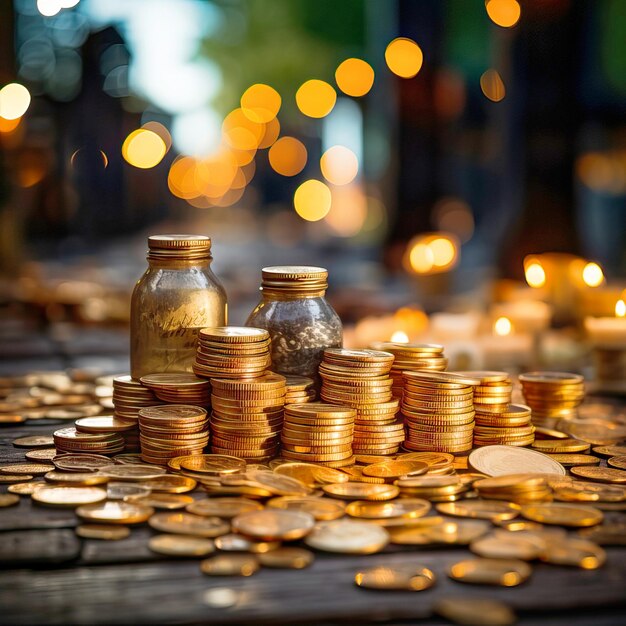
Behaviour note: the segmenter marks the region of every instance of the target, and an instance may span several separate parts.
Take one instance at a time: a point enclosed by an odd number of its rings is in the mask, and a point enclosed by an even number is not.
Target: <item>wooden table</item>
[[[535,563],[532,578],[520,587],[508,589],[465,585],[449,580],[444,573],[448,565],[469,555],[468,549],[416,549],[392,546],[383,553],[371,556],[340,556],[318,554],[312,567],[302,571],[264,569],[249,578],[212,578],[200,574],[199,559],[166,559],[150,552],[146,545],[152,532],[146,525],[134,527],[129,538],[119,541],[82,540],[72,530],[78,523],[73,511],[34,506],[28,497],[22,497],[20,505],[0,510],[0,624],[146,624],[165,623],[190,624],[353,623],[417,623],[442,624],[447,622],[430,615],[434,602],[445,596],[466,596],[502,599],[520,613],[520,624],[604,625],[626,623],[626,548],[608,548],[608,563],[595,572]],[[439,577],[436,586],[424,592],[378,592],[356,588],[353,575],[361,568],[382,564],[425,564]],[[52,433],[60,425],[39,422],[0,429],[0,463],[23,461],[25,450],[10,445],[17,436]],[[608,519],[624,519],[625,513],[608,513]]]

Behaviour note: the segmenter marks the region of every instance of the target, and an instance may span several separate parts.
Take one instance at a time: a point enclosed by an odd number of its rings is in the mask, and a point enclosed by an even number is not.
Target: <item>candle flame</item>
[[[586,285],[590,287],[596,287],[600,285],[604,282],[604,276],[602,268],[598,264],[594,262],[590,262],[585,265],[582,275],[583,280]]]
[[[501,336],[506,336],[512,333],[513,327],[509,318],[505,317],[500,317],[495,321],[494,326],[494,331],[496,335]]]
[[[621,299],[616,302],[615,309],[615,313],[616,317],[626,317],[626,302],[622,299]]]
[[[402,330],[398,330],[393,333],[390,339],[390,341],[397,343],[407,343],[409,342],[409,338],[407,334],[403,331]]]

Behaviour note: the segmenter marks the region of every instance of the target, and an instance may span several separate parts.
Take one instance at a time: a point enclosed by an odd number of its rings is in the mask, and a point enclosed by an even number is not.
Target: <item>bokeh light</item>
[[[176,158],[170,167],[168,178],[168,186],[173,195],[183,199],[189,199],[199,195],[196,189],[194,180],[196,160],[188,156],[184,156]]]
[[[483,94],[490,100],[494,102],[498,102],[504,99],[506,92],[504,84],[498,72],[494,69],[489,69],[483,73],[480,79],[480,84]]]
[[[447,267],[452,263],[456,255],[456,247],[454,243],[451,239],[441,236],[443,237],[437,237],[430,241],[429,246],[433,254],[433,265],[437,267]]]
[[[12,120],[20,118],[27,110],[31,101],[31,96],[27,88],[18,83],[9,83],[0,90],[0,116],[6,120]]]
[[[335,235],[342,237],[353,237],[360,233],[366,220],[368,210],[367,199],[359,185],[347,185],[345,186],[334,187],[331,191],[332,197],[332,208],[325,217],[325,221]]]
[[[0,116],[0,133],[10,133],[17,129],[21,121],[21,116],[14,119],[8,120]]]
[[[252,120],[246,116],[241,108],[237,108],[230,112],[224,120],[222,127],[223,138],[225,143],[233,149],[250,151],[249,150],[257,150],[265,132],[265,125]]]
[[[546,273],[541,263],[537,260],[527,257],[524,261],[525,278],[528,285],[534,288],[540,288],[544,286],[546,282]]]
[[[357,158],[353,151],[346,147],[339,145],[335,145],[328,149],[322,156],[320,160],[320,166],[322,174],[326,180],[335,185],[346,185],[353,181],[357,175],[359,166]]]
[[[335,90],[331,85],[324,81],[316,79],[311,79],[302,84],[296,93],[296,103],[299,109],[304,115],[314,118],[322,118],[329,114],[335,106],[337,96]]]
[[[354,97],[359,97],[368,93],[372,88],[375,76],[373,68],[364,60],[356,58],[349,58],[342,62],[338,67],[335,73],[335,79],[339,89],[347,95]]]
[[[260,123],[267,123],[276,117],[280,109],[282,100],[280,94],[268,85],[259,83],[253,85],[246,90],[242,96],[240,102],[242,111],[246,117],[255,122]]]
[[[471,209],[468,204],[459,198],[450,197],[441,199],[436,205],[433,210],[433,220],[435,227],[441,230],[450,232],[457,236],[461,242],[465,243],[470,240],[473,235],[475,226],[474,219]]]
[[[410,267],[415,273],[420,274],[428,273],[432,270],[434,263],[434,255],[429,246],[422,242],[417,242],[410,246],[409,255],[409,261]]]
[[[142,125],[143,129],[151,131],[155,133],[162,139],[166,146],[167,152],[171,148],[172,142],[172,138],[170,133],[164,125],[159,122],[155,121],[150,121]]]
[[[389,340],[395,343],[407,343],[409,342],[409,338],[407,334],[403,331],[401,330],[397,330],[399,331],[395,331],[391,336]]]
[[[387,47],[385,53],[385,60],[390,70],[395,74],[403,78],[411,78],[417,75],[421,68],[423,63],[423,54],[421,49],[415,41],[407,38],[395,38]]]
[[[618,317],[626,317],[626,302],[622,299],[621,299],[616,302],[615,309],[615,316]]]
[[[93,172],[94,166],[99,168],[101,165],[103,170],[108,167],[109,161],[107,154],[102,150],[96,150],[85,148],[79,148],[73,152],[70,158],[70,167],[76,172],[86,171],[91,170]]]
[[[141,128],[130,133],[124,142],[122,148],[122,154],[125,160],[135,167],[142,169],[148,169],[157,165],[163,158],[167,151],[167,146],[161,137],[151,130]]]
[[[280,123],[277,117],[265,124],[264,128],[264,132],[258,146],[259,149],[263,149],[271,147],[276,141],[280,133]]]
[[[495,334],[499,336],[505,336],[509,335],[513,331],[513,327],[511,322],[509,318],[505,317],[500,317],[495,321],[493,330]]]
[[[590,287],[596,287],[600,285],[604,282],[604,274],[602,269],[597,263],[593,262],[588,262],[585,266],[582,274],[583,280],[586,285]]]
[[[302,183],[296,190],[294,196],[294,207],[298,215],[308,221],[314,222],[323,219],[330,211],[332,199],[331,192],[328,186],[321,181],[315,179],[311,179]]]
[[[438,232],[418,235],[409,242],[406,249],[404,265],[408,271],[418,274],[436,273],[451,270],[459,261],[459,243],[451,233]]]
[[[521,14],[521,6],[517,0],[487,0],[485,4],[487,13],[490,19],[497,25],[505,28],[509,28],[515,25],[519,21]]]
[[[271,147],[268,154],[271,167],[278,173],[284,176],[295,176],[303,170],[307,162],[307,150],[303,143],[294,137],[286,136],[277,140]]]

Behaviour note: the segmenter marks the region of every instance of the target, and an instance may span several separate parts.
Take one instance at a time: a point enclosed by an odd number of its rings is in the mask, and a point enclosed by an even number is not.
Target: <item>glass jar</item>
[[[301,375],[318,378],[318,368],[326,348],[342,346],[342,326],[340,318],[325,298],[328,273],[324,268],[300,266],[263,267],[262,274],[262,299],[247,319],[246,325],[269,330],[272,342],[271,347],[272,370],[278,373]]]
[[[209,237],[190,235],[157,235],[148,237],[148,268],[135,286],[131,301],[131,321],[130,338],[131,376],[136,379],[147,374],[161,372],[191,372],[195,356],[197,336],[200,328],[226,325],[227,303],[225,290],[211,269],[211,241]]]

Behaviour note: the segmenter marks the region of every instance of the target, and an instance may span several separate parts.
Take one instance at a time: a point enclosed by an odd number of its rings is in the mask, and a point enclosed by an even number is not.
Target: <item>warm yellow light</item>
[[[272,146],[269,151],[268,155],[271,167],[278,173],[284,176],[295,176],[303,170],[307,161],[307,150],[303,143],[294,137],[285,136],[279,139]]]
[[[329,212],[331,205],[331,192],[327,185],[318,180],[310,179],[301,184],[297,189],[294,195],[294,206],[297,213],[304,219],[308,221],[318,221],[324,218]]]
[[[368,93],[372,87],[374,80],[374,70],[366,61],[356,58],[349,58],[342,62],[338,67],[335,73],[335,79],[339,89],[349,96],[358,97],[362,96]]]
[[[513,327],[511,321],[506,317],[500,317],[495,321],[494,326],[494,333],[499,336],[506,336],[512,333]]]
[[[434,257],[433,252],[427,244],[423,243],[417,243],[410,249],[409,256],[409,263],[413,271],[419,274],[428,272],[433,268],[434,262]]]
[[[351,182],[356,176],[358,172],[358,161],[356,155],[351,150],[344,146],[336,145],[328,149],[322,156],[320,160],[320,165],[321,171],[325,179],[331,183],[337,185],[345,185]]]
[[[509,28],[513,26],[519,21],[521,13],[521,8],[517,0],[486,0],[486,10],[489,17],[496,25],[506,28]]]
[[[596,287],[600,285],[604,282],[604,275],[601,267],[597,263],[593,262],[588,262],[585,266],[583,270],[583,280],[586,285],[590,287]]]
[[[138,168],[147,169],[154,167],[160,162],[166,153],[167,149],[166,145],[162,138],[152,131],[144,129],[137,129],[129,134],[122,146],[122,154],[125,160],[132,165]]]
[[[14,119],[8,120],[0,116],[0,133],[10,133],[14,131],[19,125],[21,121],[21,117],[16,118]]]
[[[31,101],[31,97],[27,88],[18,83],[11,83],[4,86],[0,91],[0,117],[10,121],[21,117],[27,110]]]
[[[232,111],[225,118],[222,126],[222,130],[224,141],[231,149],[248,151],[257,149],[262,139],[265,132],[265,125],[252,120],[246,116],[241,108],[237,108]]]
[[[397,343],[407,343],[409,342],[409,338],[407,334],[403,331],[399,330],[393,333],[390,338],[390,341]]]
[[[621,299],[616,302],[615,309],[615,316],[618,317],[626,317],[626,302]]]
[[[430,242],[429,246],[433,254],[433,265],[440,267],[447,266],[453,262],[456,256],[456,247],[453,241],[444,237],[437,237]]]
[[[535,288],[539,288],[544,286],[546,281],[546,276],[545,271],[543,267],[539,262],[535,261],[527,265],[525,269],[525,277],[527,282],[529,286]]]
[[[218,198],[224,195],[230,188],[236,176],[239,169],[236,162],[230,152],[222,152],[211,157],[197,162],[194,173],[194,182],[196,190],[209,198]]]
[[[417,75],[421,68],[423,63],[423,54],[418,44],[413,40],[406,38],[395,38],[387,47],[385,53],[385,60],[390,70],[395,74],[403,78],[411,78]]]
[[[320,118],[324,117],[330,113],[334,107],[336,102],[336,93],[333,87],[325,81],[313,79],[307,81],[299,87],[296,93],[296,102],[298,107],[303,114],[313,118]]]
[[[273,88],[265,84],[258,83],[253,85],[246,90],[241,98],[241,111],[251,120],[258,123],[267,123],[276,117],[280,109],[282,100],[280,94]]]
[[[332,189],[332,208],[325,217],[325,221],[330,227],[336,235],[343,237],[352,237],[357,235],[363,227],[367,216],[367,200],[360,186],[356,185],[348,185],[344,186],[337,186]]]
[[[259,143],[258,148],[263,149],[271,147],[276,141],[280,133],[280,123],[277,117],[265,124],[264,133]]]
[[[166,150],[169,151],[172,143],[172,139],[170,133],[166,127],[162,124],[156,121],[149,121],[142,126],[143,129],[151,131],[157,134],[162,139],[166,146]]]
[[[196,161],[191,157],[185,157],[179,157],[171,164],[168,176],[168,186],[172,194],[180,198],[189,199],[196,197],[201,193],[196,189],[195,176]]]
[[[498,102],[505,98],[506,92],[502,79],[497,71],[493,69],[489,69],[483,73],[480,79],[480,84],[483,94],[490,100],[494,102]]]

